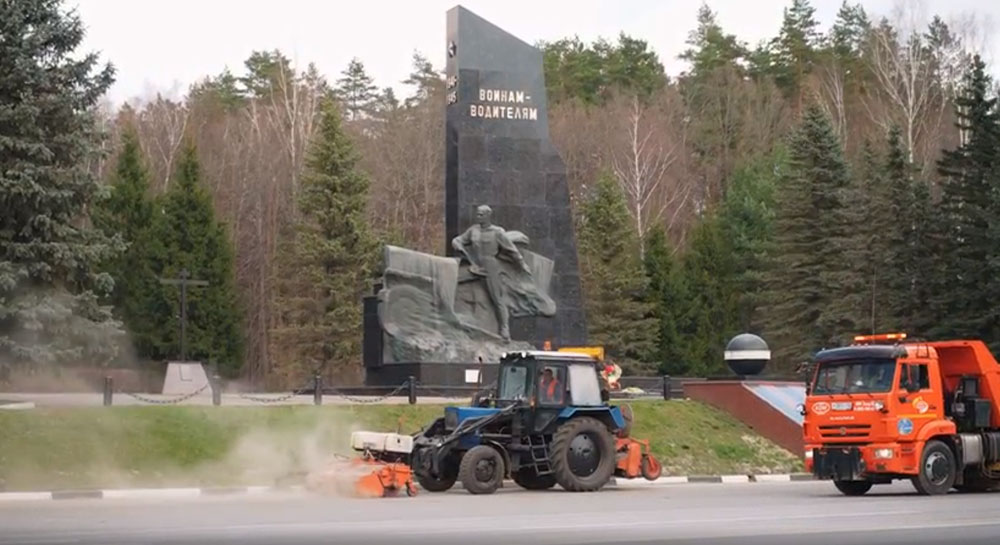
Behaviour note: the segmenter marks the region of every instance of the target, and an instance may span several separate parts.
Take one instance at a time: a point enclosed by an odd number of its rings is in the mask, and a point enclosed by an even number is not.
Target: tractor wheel
[[[947,494],[954,484],[957,472],[954,454],[946,444],[937,440],[933,440],[926,443],[921,458],[918,475],[912,478],[912,482],[916,490],[922,495],[938,495]]]
[[[552,488],[556,484],[556,480],[554,474],[539,475],[532,469],[524,468],[515,473],[512,477],[516,484],[528,490],[543,490]]]
[[[567,491],[596,491],[608,483],[614,471],[616,463],[615,439],[604,423],[590,417],[578,417],[565,422],[556,430],[550,448],[550,458],[557,483]]]
[[[443,460],[443,464],[441,468],[441,475],[436,476],[428,475],[425,471],[429,470],[429,461],[426,470],[415,472],[418,482],[423,489],[429,492],[445,492],[453,487],[458,478],[459,465],[457,456],[452,452]]]
[[[504,460],[500,453],[492,447],[485,445],[479,445],[469,450],[462,458],[459,471],[459,477],[464,488],[472,494],[491,494],[499,488],[503,480],[505,472]]]
[[[866,480],[864,481],[834,481],[835,486],[841,493],[847,496],[860,496],[865,494],[872,488],[873,484],[871,481]]]
[[[417,474],[417,481],[423,489],[429,492],[443,492],[448,490],[453,487],[457,479],[457,475],[455,474],[438,477],[428,476],[430,475]]]

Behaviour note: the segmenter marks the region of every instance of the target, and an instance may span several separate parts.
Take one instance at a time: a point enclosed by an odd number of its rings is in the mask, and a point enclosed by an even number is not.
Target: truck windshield
[[[887,392],[891,389],[896,363],[894,359],[860,359],[821,363],[812,390],[812,394],[865,393],[880,393]]]
[[[529,374],[527,366],[517,365],[510,365],[502,367],[499,383],[498,399],[511,401],[516,400],[527,399],[529,388]]]

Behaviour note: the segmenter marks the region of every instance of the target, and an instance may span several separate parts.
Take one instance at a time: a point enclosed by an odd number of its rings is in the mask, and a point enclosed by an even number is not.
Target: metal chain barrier
[[[405,382],[389,393],[384,395],[369,399],[357,397],[342,393],[335,388],[328,386],[326,387],[333,391],[335,395],[344,399],[355,403],[366,404],[379,403],[388,399],[408,388],[410,383]]]
[[[467,395],[449,395],[445,393],[418,382],[417,385],[422,389],[422,393],[434,397],[438,397],[446,399],[464,399],[468,398],[470,399],[474,396],[475,392],[470,391]]]
[[[166,399],[156,399],[150,398],[137,394],[127,392],[123,392],[124,394],[137,400],[145,403],[161,405],[168,405],[180,403],[192,398],[201,393],[210,387],[210,384],[206,384],[197,390],[187,394],[182,395],[176,398]]]
[[[289,394],[274,398],[268,398],[246,394],[239,394],[240,398],[264,404],[279,403],[289,400],[299,395],[304,395],[304,392],[309,390],[312,386],[312,380],[308,380],[303,387],[293,391]]]

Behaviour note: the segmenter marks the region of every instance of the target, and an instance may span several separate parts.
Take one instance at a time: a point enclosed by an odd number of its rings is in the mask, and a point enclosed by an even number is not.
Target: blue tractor
[[[615,476],[633,478],[640,475],[652,481],[660,476],[661,466],[649,452],[648,442],[629,439],[632,415],[627,405],[624,409],[609,404],[609,390],[603,385],[598,362],[589,355],[566,352],[529,351],[504,354],[499,365],[496,388],[484,399],[477,399],[470,407],[446,407],[444,415],[414,437],[410,460],[412,470],[422,488],[431,492],[447,491],[458,481],[471,494],[490,494],[497,490],[506,477],[528,490],[550,489],[557,484],[566,491],[597,491]]]

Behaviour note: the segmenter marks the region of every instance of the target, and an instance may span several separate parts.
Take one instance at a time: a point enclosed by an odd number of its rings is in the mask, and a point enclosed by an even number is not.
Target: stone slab
[[[165,373],[162,391],[162,395],[183,395],[191,393],[209,385],[208,377],[203,365],[199,362],[169,362]]]

